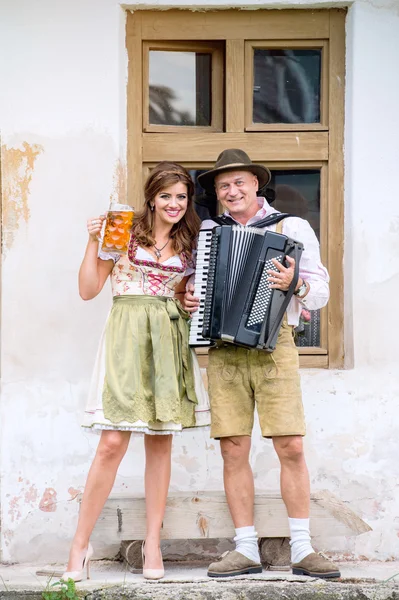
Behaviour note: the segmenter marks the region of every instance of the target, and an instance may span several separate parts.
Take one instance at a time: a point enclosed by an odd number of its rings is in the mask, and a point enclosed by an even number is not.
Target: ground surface
[[[351,562],[339,563],[342,576],[341,580],[328,582],[293,575],[287,571],[265,571],[258,575],[220,580],[209,579],[206,575],[206,565],[186,565],[171,563],[165,563],[165,578],[159,583],[145,581],[141,574],[131,572],[120,562],[97,561],[92,563],[91,579],[77,584],[78,592],[90,600],[121,600],[127,598],[142,600],[249,600],[312,600],[399,600],[399,562]],[[0,565],[0,599],[5,600],[41,599],[41,594],[62,574],[62,565],[48,565],[42,567],[27,565]]]

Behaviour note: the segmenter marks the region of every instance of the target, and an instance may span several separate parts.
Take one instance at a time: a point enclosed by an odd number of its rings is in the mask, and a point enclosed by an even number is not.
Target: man
[[[271,438],[281,464],[281,492],[289,518],[292,570],[296,574],[327,578],[340,576],[337,566],[323,556],[315,553],[311,545],[309,526],[310,492],[309,476],[304,456],[302,437],[305,433],[305,427],[300,386],[298,353],[293,338],[293,327],[297,326],[302,307],[313,310],[325,307],[329,297],[329,275],[321,262],[317,238],[307,221],[296,217],[288,217],[270,228],[303,243],[304,249],[300,263],[299,280],[282,325],[275,351],[271,353],[226,344],[209,350],[208,380],[211,405],[211,437],[219,439],[224,463],[224,483],[227,500],[236,531],[236,549],[222,556],[220,560],[210,565],[207,575],[215,577],[261,572],[261,567],[254,521],[254,481],[249,461],[255,402],[263,437]],[[241,225],[250,225],[278,211],[271,208],[265,199],[257,196],[258,189],[270,181],[270,171],[266,168],[252,163],[245,151],[231,148],[220,153],[214,168],[198,177],[199,182],[206,191],[215,193],[226,210],[225,214]],[[275,261],[278,272],[268,271],[271,288],[287,290],[293,278],[295,261],[289,257],[287,267]],[[194,286],[189,282],[184,300],[185,308],[192,313],[197,309],[199,302],[193,295]],[[212,228],[216,223],[208,220],[203,223],[202,228]]]

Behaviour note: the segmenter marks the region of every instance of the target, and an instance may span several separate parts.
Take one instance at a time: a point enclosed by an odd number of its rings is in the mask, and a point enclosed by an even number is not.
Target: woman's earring
[[[150,205],[150,210],[153,211],[154,211],[154,205]]]

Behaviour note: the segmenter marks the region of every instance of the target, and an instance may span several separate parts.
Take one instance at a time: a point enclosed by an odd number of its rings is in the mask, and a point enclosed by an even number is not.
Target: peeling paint
[[[126,164],[118,158],[115,168],[113,178],[113,190],[110,196],[110,202],[118,202],[123,204],[127,204],[127,171]]]
[[[32,178],[35,162],[39,154],[43,151],[43,146],[36,144],[31,145],[26,142],[22,142],[22,148],[9,148],[6,144],[1,147],[2,177],[3,207],[2,206],[3,217],[3,244],[6,249],[10,249],[14,240],[16,232],[19,228],[21,221],[28,222],[30,214],[28,203],[29,193],[29,188]]]
[[[8,512],[9,516],[10,514],[11,522],[13,522],[21,518],[21,513],[19,504],[20,500],[20,496],[15,496],[10,500],[9,504],[9,508]]]
[[[44,492],[39,505],[39,509],[45,512],[55,512],[57,507],[57,494],[54,488],[46,488]]]
[[[196,473],[201,469],[201,465],[197,458],[189,453],[185,446],[182,448],[183,454],[173,460],[175,464],[179,464],[189,473]]]
[[[16,522],[22,518],[24,510],[24,504],[33,507],[37,504],[38,492],[35,485],[31,484],[29,480],[24,480],[21,476],[18,479],[18,484],[24,484],[29,487],[22,487],[16,495],[6,494],[6,497],[10,499],[8,503],[8,513],[11,522]]]
[[[72,501],[76,499],[79,499],[82,494],[82,491],[73,487],[69,487],[68,490],[68,492],[70,495],[71,496],[70,501]]]
[[[12,541],[12,539],[14,535],[14,531],[9,529],[1,531],[4,538],[5,544],[7,546],[9,546]]]
[[[24,498],[26,504],[30,504],[34,505],[35,504],[37,500],[39,495],[38,491],[34,485],[33,483],[29,488],[29,489],[25,491]]]

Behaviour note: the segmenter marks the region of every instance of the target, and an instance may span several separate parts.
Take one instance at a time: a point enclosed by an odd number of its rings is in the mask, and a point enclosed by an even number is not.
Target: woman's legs
[[[170,479],[171,467],[172,435],[145,435],[145,449],[146,455],[145,478],[146,511],[147,523],[147,528],[145,546],[145,567],[148,569],[162,569],[162,558],[160,550],[160,532],[164,515]]]
[[[126,431],[102,431],[97,451],[88,475],[81,504],[77,528],[70,552],[67,571],[81,570],[84,557],[84,552],[88,545],[91,533],[113,486],[119,465],[126,452],[131,434]]]

